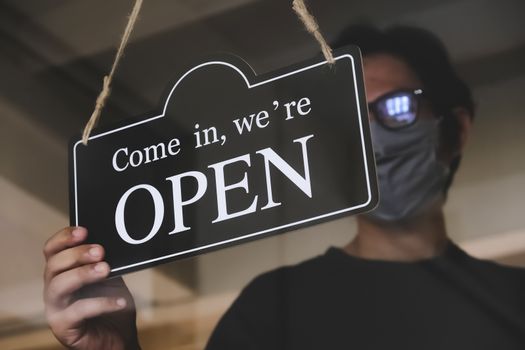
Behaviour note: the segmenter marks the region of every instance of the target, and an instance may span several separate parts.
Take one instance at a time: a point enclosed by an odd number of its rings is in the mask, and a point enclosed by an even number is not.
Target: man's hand
[[[68,348],[79,349],[139,349],[135,320],[136,313],[133,299],[129,291],[121,278],[105,279],[108,275],[110,269],[107,263],[103,261],[104,251],[103,246],[91,244],[82,244],[88,233],[86,229],[78,227],[68,227],[58,232],[47,241],[44,248],[44,253],[46,260],[44,276],[44,297],[46,318],[51,329],[58,340]]]

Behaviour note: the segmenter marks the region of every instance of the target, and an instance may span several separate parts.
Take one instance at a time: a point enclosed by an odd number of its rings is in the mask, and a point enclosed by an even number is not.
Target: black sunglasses
[[[390,92],[379,97],[375,101],[368,104],[369,111],[373,113],[377,121],[384,127],[388,129],[399,129],[410,126],[416,122],[418,114],[418,100],[423,94],[423,90],[419,89],[409,90],[403,89]]]

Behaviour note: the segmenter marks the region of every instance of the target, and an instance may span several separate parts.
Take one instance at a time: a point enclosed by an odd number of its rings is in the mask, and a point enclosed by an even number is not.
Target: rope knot
[[[141,8],[143,0],[136,0],[132,11],[130,15],[117,52],[110,73],[104,77],[102,90],[96,100],[95,109],[84,128],[82,138],[82,144],[87,145],[90,134],[92,130],[98,121],[101,111],[105,104],[106,100],[110,94],[110,87],[112,79],[128,41]]]
[[[319,30],[319,26],[316,21],[314,17],[310,14],[303,0],[293,0],[292,8],[296,13],[302,22],[309,33],[313,34],[314,38],[317,40],[320,45],[323,54],[327,62],[331,65],[335,64],[335,60],[332,53],[332,50]]]

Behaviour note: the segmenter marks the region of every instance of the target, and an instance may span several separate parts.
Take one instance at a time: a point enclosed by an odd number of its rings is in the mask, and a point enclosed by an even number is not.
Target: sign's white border
[[[266,233],[302,224],[308,222],[332,216],[363,207],[369,204],[371,200],[371,194],[370,181],[367,164],[367,157],[364,146],[364,139],[361,112],[359,108],[359,97],[355,69],[355,63],[353,57],[349,54],[345,54],[336,57],[335,60],[346,58],[350,59],[352,63],[352,71],[357,104],[357,109],[359,120],[361,142],[363,154],[364,166],[367,182],[368,199],[365,203],[303,220],[260,231],[222,241],[159,257],[111,269],[111,272],[115,272],[162,260],[197,251],[257,236]],[[291,76],[317,67],[326,64],[328,61],[324,61],[254,84],[250,84],[247,78],[239,68],[227,62],[221,61],[209,61],[196,66],[188,71],[175,83],[168,96],[161,114],[153,117],[112,130],[91,136],[88,140],[93,140],[99,138],[158,119],[164,117],[170,98],[183,79],[196,70],[209,65],[225,65],[237,71],[244,79],[249,89]],[[76,156],[76,149],[83,141],[76,142],[73,148],[74,178],[75,206],[75,225],[78,225],[77,177]]]

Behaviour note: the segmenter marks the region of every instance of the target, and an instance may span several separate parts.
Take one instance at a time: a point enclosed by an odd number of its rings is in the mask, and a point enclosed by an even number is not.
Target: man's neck
[[[363,216],[359,216],[357,220],[358,226],[357,235],[344,249],[348,254],[367,259],[398,261],[414,261],[431,258],[442,253],[449,241],[447,236],[443,212],[440,210],[410,221],[401,223],[384,223],[373,221]]]

